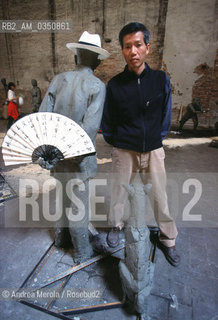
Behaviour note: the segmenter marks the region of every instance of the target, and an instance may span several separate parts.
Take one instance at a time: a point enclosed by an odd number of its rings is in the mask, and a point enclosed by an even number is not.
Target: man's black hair
[[[122,48],[123,48],[123,39],[125,35],[136,32],[141,31],[143,32],[144,36],[144,41],[146,45],[149,43],[150,37],[150,33],[148,29],[142,24],[137,22],[132,22],[124,26],[121,30],[119,34],[119,41]]]
[[[8,86],[9,91],[13,85],[15,88],[15,84],[12,82],[10,82],[9,81]]]

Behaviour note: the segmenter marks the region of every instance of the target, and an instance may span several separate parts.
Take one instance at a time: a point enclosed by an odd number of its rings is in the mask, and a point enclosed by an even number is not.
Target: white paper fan
[[[2,145],[2,149],[3,159],[6,166],[11,165],[35,162],[41,157],[48,161],[52,158],[67,159],[83,155],[95,153],[95,148],[88,134],[74,121],[65,116],[56,113],[44,112],[40,112],[31,114],[22,118],[12,125],[4,138]]]

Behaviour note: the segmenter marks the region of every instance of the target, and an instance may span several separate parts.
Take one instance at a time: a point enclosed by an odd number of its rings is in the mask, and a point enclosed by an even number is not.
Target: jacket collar
[[[86,71],[93,74],[94,72],[90,67],[82,65],[76,65],[75,68],[76,71]]]
[[[146,76],[150,70],[150,68],[146,62],[145,64],[145,68],[140,75],[138,75],[133,71],[131,71],[128,69],[128,65],[125,66],[124,73],[125,76],[130,79],[136,79],[140,78],[140,79]]]

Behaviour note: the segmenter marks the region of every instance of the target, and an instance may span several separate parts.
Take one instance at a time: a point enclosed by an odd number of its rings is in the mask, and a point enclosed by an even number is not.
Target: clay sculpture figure
[[[38,112],[41,102],[42,102],[41,97],[41,91],[39,87],[37,86],[37,82],[34,78],[33,80],[32,78],[31,83],[33,87],[31,91],[31,100],[32,108],[32,112]]]
[[[190,119],[192,119],[193,123],[193,131],[196,132],[198,124],[198,118],[197,114],[203,112],[202,109],[201,103],[200,102],[200,98],[196,97],[197,98],[193,98],[192,104],[191,102],[187,107],[187,109],[180,122],[180,124],[178,130],[179,133],[182,133],[182,130],[185,123]]]
[[[99,34],[91,34],[85,31],[82,35],[77,43],[69,43],[65,46],[75,54],[76,70],[62,73],[56,76],[52,81],[39,109],[40,112],[55,112],[66,116],[73,120],[83,128],[91,139],[95,147],[96,144],[96,136],[99,128],[102,115],[106,89],[105,86],[93,73],[103,59],[108,57],[109,53],[101,47],[101,42]],[[89,220],[89,179],[94,177],[97,172],[97,165],[96,154],[58,162],[52,170],[54,177],[61,182],[60,193],[56,200],[62,208],[63,214],[60,220],[56,222],[55,231],[55,245],[59,247],[66,247],[71,240],[74,248],[73,253],[73,258],[76,263],[80,263],[88,259],[93,253],[89,240],[88,226]],[[61,190],[64,190],[62,198]]]
[[[129,195],[130,212],[130,216],[124,230],[126,240],[125,259],[120,261],[119,266],[120,273],[123,289],[126,299],[126,301],[130,308],[140,314],[146,313],[147,309],[147,299],[150,293],[152,286],[152,282],[154,270],[154,264],[149,259],[150,247],[149,230],[146,224],[146,198],[145,194],[151,189],[151,184],[143,185],[141,181],[135,181],[128,185],[124,185]]]

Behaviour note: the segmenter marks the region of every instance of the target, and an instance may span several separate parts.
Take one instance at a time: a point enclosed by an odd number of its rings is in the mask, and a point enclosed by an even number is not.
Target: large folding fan
[[[47,161],[52,160],[55,156],[59,159],[69,159],[83,155],[95,153],[95,148],[88,134],[74,121],[65,116],[59,114],[47,112],[40,112],[31,114],[22,118],[12,125],[4,138],[2,145],[2,149],[3,159],[6,166],[11,165],[35,162],[40,158],[42,158]]]

